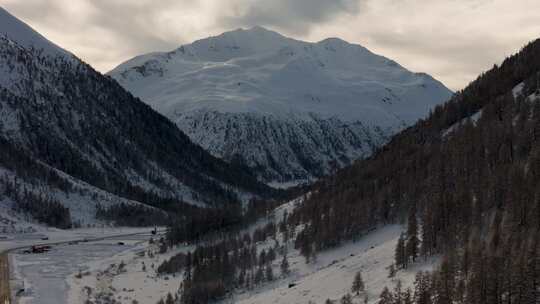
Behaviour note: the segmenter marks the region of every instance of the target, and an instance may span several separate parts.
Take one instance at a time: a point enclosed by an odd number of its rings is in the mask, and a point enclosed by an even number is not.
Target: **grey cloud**
[[[341,14],[358,14],[361,2],[357,0],[277,0],[270,1],[266,0],[243,0],[235,3],[237,9],[230,15],[220,16],[217,21],[218,24],[222,24],[231,27],[248,27],[256,25],[268,26],[289,32],[294,34],[305,35],[315,23],[321,23],[329,21]]]
[[[375,32],[370,35],[371,40],[380,47],[399,53],[403,56],[415,57],[419,60],[428,63],[436,62],[441,73],[447,73],[461,71],[475,71],[473,75],[490,67],[485,64],[492,65],[502,60],[501,55],[505,51],[512,53],[514,48],[520,44],[520,42],[510,44],[506,41],[496,37],[471,35],[467,37],[456,37],[449,34],[442,37],[434,37],[423,33],[405,34],[386,31],[384,32]]]
[[[360,0],[230,0],[224,1],[184,0],[75,0],[0,0],[0,5],[6,5],[8,9],[16,15],[28,20],[48,37],[54,41],[56,37],[60,37],[58,44],[72,51],[101,70],[111,69],[116,64],[133,56],[148,52],[170,50],[183,43],[212,34],[216,34],[238,27],[248,27],[256,25],[268,26],[292,35],[302,36],[310,31],[310,27],[334,20],[338,15],[358,13]],[[190,13],[194,15],[200,15],[200,19],[193,24],[183,18]],[[170,19],[177,19],[177,23],[166,20],[165,15]],[[70,47],[71,42],[76,44],[75,48]]]
[[[412,70],[427,72],[442,80],[453,89],[459,89],[481,72],[518,50],[522,45],[540,33],[540,26],[537,20],[540,7],[538,0],[520,0],[519,6],[505,0],[0,0],[0,4],[17,17],[22,19],[55,43],[71,51],[100,70],[106,72],[118,64],[132,57],[146,52],[170,50],[182,44],[239,27],[266,26],[298,39],[320,40],[330,36],[337,36],[354,43],[360,43],[375,52],[393,59]]]
[[[181,4],[184,8],[194,4],[196,1],[163,0],[157,1],[130,1],[131,4],[123,1],[97,0],[93,0],[89,3],[94,7],[93,13],[89,15],[90,23],[98,27],[105,31],[109,31],[120,43],[132,50],[140,52],[170,49],[178,45],[178,41],[176,41],[162,32],[163,28],[160,23],[160,13],[169,8]]]
[[[37,0],[27,0],[25,1],[8,1],[9,6],[9,10],[18,15],[23,16],[36,22],[45,22],[52,21],[56,17],[55,13],[61,10],[60,3],[55,1]]]
[[[0,0],[0,5],[4,5],[16,16],[29,21],[39,31],[53,41],[56,36],[61,36],[63,41],[54,41],[95,65],[100,69],[109,69],[130,57],[143,53],[161,50],[169,50],[186,41],[179,34],[175,34],[175,29],[167,27],[162,17],[163,13],[171,9],[193,9],[198,5],[199,1],[183,0],[162,0],[158,1],[150,0],[71,0],[67,2],[63,0]],[[76,49],[70,48],[69,42],[76,42]]]

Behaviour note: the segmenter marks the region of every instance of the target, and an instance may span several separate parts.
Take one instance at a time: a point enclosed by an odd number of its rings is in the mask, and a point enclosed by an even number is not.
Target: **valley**
[[[445,14],[454,34],[436,30],[449,24],[416,16],[397,26],[387,12],[399,4],[395,1],[365,1],[358,10],[348,2],[235,1],[231,8],[211,2],[183,4],[182,13],[168,11],[179,3],[143,1],[28,1],[0,0],[0,304],[539,304],[540,298],[540,43],[537,29],[525,33],[529,14],[540,9],[533,1],[501,10],[503,1],[482,1],[463,8],[461,1],[437,2],[437,8],[452,6],[461,8]],[[375,7],[385,16],[376,18],[379,29],[327,24],[345,11],[347,20],[372,14]],[[484,21],[497,29],[471,38],[458,31],[483,26]],[[407,1],[426,15],[433,13],[433,2]],[[519,26],[519,35],[505,33],[499,24]],[[455,93],[435,77],[461,84]],[[300,9],[289,23],[276,17]],[[508,14],[490,20],[493,7]],[[475,26],[457,19],[477,15]],[[424,67],[435,75],[413,71],[410,67]],[[55,34],[53,20],[66,27]],[[76,18],[53,18],[67,11]],[[200,15],[203,11],[212,16],[210,24]],[[95,62],[109,62],[96,70]],[[398,15],[402,17],[408,9],[404,5]],[[335,32],[352,42],[328,34]],[[401,59],[400,63],[379,53]]]
[[[1,242],[3,248],[17,246],[10,256],[12,266],[11,291],[16,303],[84,303],[89,300],[98,303],[156,303],[167,294],[178,295],[183,279],[183,274],[163,274],[158,272],[158,266],[175,255],[194,251],[196,245],[185,245],[174,246],[161,253],[159,240],[164,234],[152,235],[147,229],[109,228],[65,232],[44,230],[31,235],[12,235],[12,240]],[[437,258],[419,262],[413,267],[399,272],[391,279],[388,274],[389,266],[393,264],[393,252],[398,238],[403,229],[399,224],[377,229],[356,242],[351,242],[339,248],[320,253],[314,261],[308,263],[291,242],[287,244],[279,233],[274,240],[272,236],[257,244],[257,252],[273,247],[274,241],[286,245],[290,269],[288,274],[282,274],[278,258],[272,265],[276,278],[263,284],[236,290],[220,302],[227,303],[295,303],[322,302],[327,299],[338,300],[350,290],[355,272],[361,271],[366,281],[366,294],[370,303],[375,303],[384,285],[393,288],[398,281],[405,288],[412,287],[417,271],[431,271],[437,264]],[[293,201],[279,207],[271,214],[248,227],[239,233],[252,233],[273,221],[283,217],[284,212],[292,212],[299,201]],[[36,242],[43,244],[52,243],[52,249],[46,253],[22,254],[23,250]],[[49,237],[49,241],[39,241],[45,236]]]

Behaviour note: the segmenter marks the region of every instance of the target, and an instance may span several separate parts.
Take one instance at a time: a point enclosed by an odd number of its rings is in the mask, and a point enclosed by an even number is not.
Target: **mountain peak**
[[[259,25],[254,25],[256,26],[251,27],[244,31],[254,32],[267,33],[271,32],[272,33],[278,33],[274,31],[273,31]]]
[[[342,166],[359,157],[369,155],[371,147],[376,147],[397,131],[427,114],[431,108],[450,97],[452,92],[432,78],[419,77],[389,59],[372,53],[362,47],[337,38],[331,38],[315,43],[290,39],[260,26],[247,29],[240,29],[197,41],[170,54],[151,55],[124,63],[108,74],[132,93],[172,120],[195,141],[215,155],[230,161],[238,161],[254,169],[262,180],[285,181],[306,179],[327,174],[335,164]]]
[[[277,32],[264,27],[259,25],[255,25],[255,26],[245,28],[241,27],[234,30],[224,32],[220,35],[218,35],[218,37],[222,35],[231,34],[229,33],[244,34],[250,34],[248,33],[255,34],[276,34],[280,36],[282,36],[281,34]]]
[[[319,43],[324,44],[346,44],[346,45],[350,44],[350,43],[340,38],[336,37],[330,37],[325,39],[324,39],[319,42]]]
[[[226,61],[235,58],[243,57],[277,50],[294,44],[302,43],[286,37],[274,31],[269,30],[260,26],[256,26],[246,29],[241,28],[223,33],[218,35],[198,40],[190,44],[181,46],[179,49],[182,54],[186,54],[191,58],[196,58],[200,60],[217,61]]]
[[[215,38],[219,38],[228,37],[232,36],[238,39],[247,39],[252,40],[265,39],[288,40],[294,40],[289,38],[288,38],[277,32],[258,25],[248,28],[239,28],[235,30],[222,33],[222,34],[215,37],[211,37],[208,39]]]

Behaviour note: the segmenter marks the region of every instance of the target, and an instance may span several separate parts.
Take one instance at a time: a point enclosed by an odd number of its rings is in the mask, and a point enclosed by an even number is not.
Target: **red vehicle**
[[[44,253],[50,251],[51,247],[52,246],[46,245],[35,245],[30,248],[30,249],[25,251],[25,253]]]

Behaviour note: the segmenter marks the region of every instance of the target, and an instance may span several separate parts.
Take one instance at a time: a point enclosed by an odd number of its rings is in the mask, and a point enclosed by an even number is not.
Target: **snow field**
[[[186,250],[185,248],[171,251],[165,254],[157,254],[158,250],[158,244],[148,244],[148,238],[146,240],[139,242],[134,246],[128,249],[108,257],[105,259],[89,262],[86,265],[91,274],[80,279],[76,278],[76,274],[70,276],[67,280],[70,287],[68,298],[68,303],[84,303],[87,299],[95,300],[98,295],[102,295],[113,294],[111,296],[122,303],[130,303],[134,300],[140,303],[155,303],[170,291],[173,295],[178,290],[180,282],[180,276],[157,277],[155,270],[163,261],[181,250]],[[118,265],[124,263],[123,271],[118,271]],[[89,298],[87,290],[92,290],[92,294]],[[147,270],[143,271],[143,265]]]

